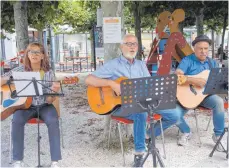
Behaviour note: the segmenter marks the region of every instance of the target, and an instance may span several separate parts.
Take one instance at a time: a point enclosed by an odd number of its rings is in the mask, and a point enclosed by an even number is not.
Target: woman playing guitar
[[[12,130],[13,152],[13,160],[15,160],[14,167],[20,167],[23,159],[24,147],[24,126],[28,120],[32,118],[37,117],[36,106],[40,105],[39,117],[44,121],[48,128],[50,147],[51,158],[52,162],[51,167],[56,167],[58,160],[61,160],[60,141],[60,134],[58,116],[57,112],[55,108],[52,103],[56,98],[51,96],[47,97],[40,96],[39,98],[33,98],[31,106],[27,109],[21,110],[17,110],[13,115]],[[54,74],[50,67],[49,63],[49,59],[44,49],[43,45],[36,43],[32,43],[28,45],[25,51],[24,60],[24,65],[20,66],[5,74],[1,79],[1,84],[4,85],[11,75],[13,71],[24,71],[26,72],[31,71],[36,72],[40,72],[41,79],[45,81],[54,81]],[[58,91],[60,87],[57,83],[50,84],[50,82],[43,82],[43,84],[51,88],[53,91]],[[43,92],[48,92],[48,90],[43,89]]]

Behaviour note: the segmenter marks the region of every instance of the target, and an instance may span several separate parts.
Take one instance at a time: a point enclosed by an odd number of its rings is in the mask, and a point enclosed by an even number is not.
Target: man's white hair
[[[136,36],[132,34],[128,34],[124,35],[124,37],[122,39],[121,44],[123,44],[127,38],[132,37],[134,37],[138,43],[138,40]]]

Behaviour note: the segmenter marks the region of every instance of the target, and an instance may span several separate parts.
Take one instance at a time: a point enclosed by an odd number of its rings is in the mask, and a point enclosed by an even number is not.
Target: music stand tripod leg
[[[39,117],[40,113],[39,114],[40,110],[40,104],[37,104],[36,107],[37,116],[38,122],[37,121],[38,131],[38,166],[36,167],[41,167],[40,162],[40,137],[41,139],[40,134],[40,117],[39,119],[40,115]],[[37,100],[38,99],[40,95],[39,93],[37,81],[35,78],[32,78],[32,80],[34,87],[37,98],[36,96]]]
[[[8,85],[10,89],[10,94],[14,96],[15,98],[18,97],[39,97],[40,95],[38,88],[37,82],[38,83],[43,86],[42,87],[50,90],[52,92],[48,94],[47,93],[42,95],[45,96],[63,96],[63,90],[60,82],[59,81],[60,85],[61,93],[57,93],[57,92],[49,88],[50,87],[43,84],[43,83],[45,80],[36,80],[36,79],[34,76],[31,81],[31,79],[16,79],[10,78],[7,82]],[[40,162],[40,129],[40,121],[39,117],[40,107],[42,105],[38,104],[34,110],[37,112],[38,122],[37,124],[38,128],[38,166],[36,167],[41,167]],[[24,88],[20,90],[16,90],[16,92],[13,92],[13,91],[10,85],[11,85],[12,81],[13,82],[16,81],[24,81],[29,82]],[[23,95],[17,95],[20,93],[28,87],[30,85],[34,85],[35,95],[27,95],[21,94]],[[46,81],[49,82],[57,82],[55,81]],[[42,82],[40,81],[44,81]]]
[[[221,143],[221,139],[222,139],[226,131],[228,131],[227,127],[226,129],[225,127],[224,130],[220,137],[217,141],[213,149],[209,155],[209,157],[212,157],[218,145],[221,145],[223,147],[224,151],[222,151],[228,153],[228,151],[226,151]],[[228,147],[227,146],[227,148],[228,148]]]
[[[165,167],[165,166],[160,155],[158,150],[155,145],[155,141],[154,124],[154,120],[153,115],[152,108],[149,104],[148,106],[148,116],[150,116],[150,129],[151,135],[150,133],[151,140],[150,142],[148,151],[146,155],[143,159],[143,161],[141,165],[141,167],[143,166],[146,160],[150,154],[152,154],[153,162],[153,167],[157,167],[157,158],[160,165],[160,167]]]
[[[157,159],[161,167],[164,167],[164,165],[157,149],[155,145],[154,124],[153,111],[176,108],[176,99],[177,77],[175,74],[167,75],[151,77],[148,77],[129,79],[121,81],[121,92],[122,112],[121,116],[127,116],[131,114],[139,113],[143,113],[147,112],[150,119],[151,141],[149,146],[150,146],[146,155],[143,159],[142,163],[139,165],[142,166],[149,155],[152,154],[154,167],[156,167]]]
[[[40,163],[40,138],[41,140],[40,131],[40,120],[39,116],[40,108],[38,104],[36,108],[37,113],[37,117],[38,123],[37,121],[38,135],[37,139],[38,138],[37,140],[38,142],[38,166],[36,167],[42,167]]]
[[[228,131],[229,128],[227,128],[227,152],[226,157],[228,160],[229,150],[229,129]]]

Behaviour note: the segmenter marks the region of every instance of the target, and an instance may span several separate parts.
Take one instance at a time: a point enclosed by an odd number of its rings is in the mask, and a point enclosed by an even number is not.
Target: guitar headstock
[[[79,78],[76,76],[72,76],[74,77],[66,77],[61,81],[63,85],[64,84],[75,84],[79,82]]]
[[[177,75],[178,79],[177,77],[177,84],[180,85],[184,84],[187,80],[187,77],[184,75]]]

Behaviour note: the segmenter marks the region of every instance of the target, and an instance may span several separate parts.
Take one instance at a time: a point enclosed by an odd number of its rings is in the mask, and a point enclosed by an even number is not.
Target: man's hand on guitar
[[[121,91],[120,84],[115,82],[116,81],[110,81],[110,87],[111,87],[114,92],[115,90],[116,95],[119,95],[117,96],[121,95]]]
[[[195,86],[202,88],[206,85],[206,80],[202,78],[196,78],[188,77],[188,79],[189,83],[193,84]]]
[[[46,101],[48,104],[52,104],[53,102],[53,100],[54,102],[56,98],[52,96],[48,96],[46,97]]]
[[[202,88],[206,85],[206,80],[205,79],[197,78],[196,81],[197,79],[197,84],[196,85]]]

